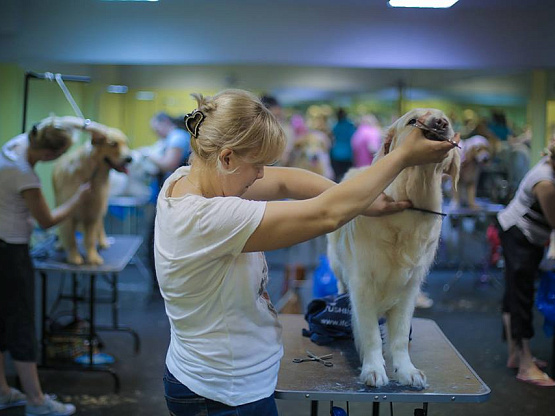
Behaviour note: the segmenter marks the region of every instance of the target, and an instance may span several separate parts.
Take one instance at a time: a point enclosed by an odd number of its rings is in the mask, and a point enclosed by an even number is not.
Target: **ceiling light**
[[[459,0],[389,0],[389,6],[394,7],[420,8],[448,8],[454,5]]]

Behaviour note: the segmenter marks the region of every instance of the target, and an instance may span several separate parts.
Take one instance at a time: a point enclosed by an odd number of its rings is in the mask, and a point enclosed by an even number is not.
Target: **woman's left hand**
[[[365,212],[364,211],[363,215],[368,216],[375,217],[393,214],[404,210],[411,207],[412,203],[408,200],[396,201],[392,198],[384,193],[381,193]]]

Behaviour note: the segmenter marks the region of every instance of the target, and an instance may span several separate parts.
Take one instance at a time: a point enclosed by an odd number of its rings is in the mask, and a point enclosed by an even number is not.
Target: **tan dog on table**
[[[411,321],[420,287],[436,254],[442,224],[441,209],[443,197],[441,183],[444,172],[452,176],[453,182],[457,183],[460,165],[460,150],[453,148],[442,163],[411,167],[403,170],[384,192],[395,200],[411,199],[414,209],[380,217],[357,217],[338,230],[328,235],[328,254],[331,265],[338,279],[340,292],[349,291],[352,307],[352,319],[355,342],[362,363],[361,380],[368,385],[378,387],[386,385],[389,381],[386,371],[378,322],[381,317],[386,317],[389,351],[391,355],[394,376],[400,384],[421,388],[426,387],[426,375],[412,364],[408,350]],[[427,138],[438,140],[453,139],[454,133],[449,120],[441,111],[433,109],[415,109],[404,115],[389,128],[386,138],[374,161],[378,160],[402,143],[410,131],[418,126]],[[356,175],[363,167],[348,171],[345,179]]]
[[[75,234],[78,229],[83,231],[87,263],[95,265],[103,264],[103,260],[96,247],[105,248],[109,246],[105,233],[103,220],[107,210],[109,189],[109,172],[111,168],[121,171],[125,171],[125,165],[131,161],[127,144],[127,138],[120,130],[113,128],[106,128],[104,134],[93,134],[92,140],[78,149],[61,157],[55,165],[53,173],[53,186],[57,205],[61,205],[73,195],[81,184],[90,181],[92,190],[91,194],[86,204],[81,205],[69,218],[59,225],[59,235],[62,246],[66,252],[68,264],[83,264],[84,260],[78,250]]]
[[[329,179],[334,179],[334,173],[331,165],[329,153],[329,140],[324,133],[317,131],[309,131],[296,140],[290,154],[288,165],[308,170],[326,177]]]
[[[454,204],[457,208],[462,205],[466,205],[470,208],[475,209],[480,209],[476,202],[476,193],[480,174],[484,165],[490,160],[490,145],[488,140],[484,137],[480,135],[475,135],[460,142],[461,148],[461,165],[459,181],[457,186],[453,188],[453,198]]]

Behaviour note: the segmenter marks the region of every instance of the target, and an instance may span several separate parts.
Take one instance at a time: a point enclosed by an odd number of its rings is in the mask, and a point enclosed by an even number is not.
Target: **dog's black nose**
[[[124,163],[127,164],[132,162],[133,158],[131,156],[128,156],[124,159]]]
[[[431,127],[434,129],[441,131],[442,131],[446,130],[449,124],[448,120],[444,118],[434,118],[431,123]]]

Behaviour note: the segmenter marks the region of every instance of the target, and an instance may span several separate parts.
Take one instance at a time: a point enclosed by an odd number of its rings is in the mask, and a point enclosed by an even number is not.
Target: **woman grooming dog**
[[[410,206],[408,201],[394,202],[381,193],[406,166],[442,161],[452,147],[451,143],[426,140],[416,127],[403,145],[357,176],[338,185],[323,177],[308,171],[292,168],[267,166],[280,158],[286,140],[278,121],[253,94],[240,90],[226,90],[212,97],[195,96],[199,106],[184,120],[191,135],[192,155],[191,166],[179,168],[166,180],[158,197],[154,246],[157,277],[171,326],[171,340],[166,358],[165,389],[168,408],[173,415],[212,414],[238,409],[242,415],[278,415],[273,395],[283,350],[278,316],[266,292],[268,269],[262,252],[287,247],[335,230],[358,215],[380,215],[397,212]]]
[[[75,405],[62,403],[42,392],[37,371],[37,344],[35,336],[34,291],[34,273],[29,251],[29,242],[33,227],[31,218],[35,219],[42,228],[50,228],[67,218],[78,205],[87,199],[90,192],[90,183],[82,184],[76,194],[64,204],[51,211],[48,206],[41,190],[41,183],[34,169],[36,163],[55,160],[70,148],[74,130],[89,130],[93,136],[102,137],[104,126],[89,120],[68,116],[45,118],[28,132],[18,135],[3,146],[0,152],[0,355],[0,409],[25,405],[25,415],[72,415],[75,411]],[[7,385],[4,365],[4,354],[6,350],[10,352],[25,394]]]
[[[555,227],[555,142],[552,141],[548,149],[548,155],[540,160],[523,178],[512,201],[497,217],[499,224],[501,241],[505,263],[505,291],[503,299],[503,315],[504,331],[508,346],[508,356],[507,367],[518,369],[517,380],[543,387],[555,387],[555,381],[540,369],[545,363],[533,357],[530,347],[530,340],[534,334],[532,310],[533,310],[535,289],[534,282],[538,275],[539,266],[544,254],[544,249],[552,231]]]

